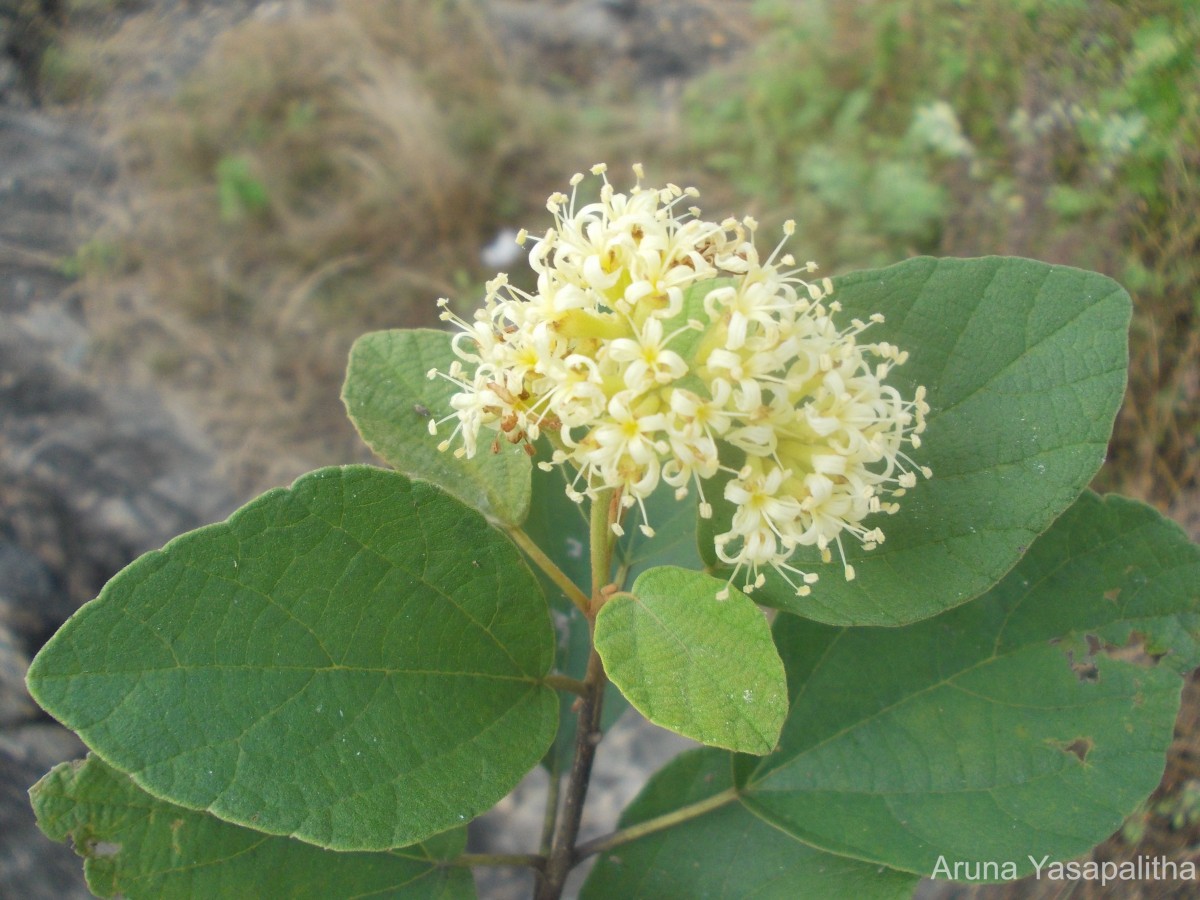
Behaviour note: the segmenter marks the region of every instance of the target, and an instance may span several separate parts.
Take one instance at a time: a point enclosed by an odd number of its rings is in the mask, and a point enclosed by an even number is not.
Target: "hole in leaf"
[[[1154,652],[1148,649],[1146,635],[1137,631],[1133,631],[1123,646],[1106,644],[1101,648],[1103,653],[1110,658],[1118,660],[1144,668],[1154,668],[1166,654],[1162,652]]]
[[[1071,670],[1081,682],[1094,683],[1100,681],[1100,672],[1095,660],[1100,655],[1114,660],[1144,668],[1152,668],[1158,665],[1167,652],[1155,652],[1147,647],[1148,640],[1146,635],[1137,631],[1131,631],[1124,645],[1120,645],[1105,641],[1095,635],[1084,635],[1088,651],[1076,660],[1076,649],[1064,648]],[[1059,643],[1056,638],[1049,642],[1053,644]]]
[[[105,841],[96,841],[91,845],[89,855],[94,858],[107,858],[115,856],[122,850],[122,844]]]
[[[1066,744],[1059,744],[1059,749],[1066,753],[1074,755],[1081,763],[1085,763],[1088,755],[1094,747],[1094,742],[1091,738],[1085,737],[1080,737]]]
[[[1085,635],[1088,650],[1082,659],[1076,659],[1076,649],[1070,648],[1065,648],[1068,663],[1073,673],[1080,682],[1095,683],[1099,681],[1099,669],[1094,661],[1094,657],[1102,649],[1102,644],[1095,636]]]

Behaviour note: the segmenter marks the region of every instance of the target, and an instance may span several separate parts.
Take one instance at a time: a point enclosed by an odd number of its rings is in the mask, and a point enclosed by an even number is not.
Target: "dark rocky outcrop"
[[[204,441],[148,390],[94,380],[84,367],[89,349],[88,331],[57,261],[71,253],[74,198],[83,187],[106,176],[103,157],[81,127],[27,107],[0,109],[0,314],[0,896],[31,900],[85,897],[81,866],[68,847],[47,841],[36,829],[26,791],[51,766],[83,753],[77,738],[42,715],[24,690],[24,674],[34,653],[53,631],[127,562],[184,531],[226,515],[234,500],[213,475],[213,456]]]

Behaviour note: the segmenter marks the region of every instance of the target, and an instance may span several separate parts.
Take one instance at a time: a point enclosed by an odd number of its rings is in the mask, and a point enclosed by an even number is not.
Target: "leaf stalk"
[[[550,673],[543,678],[544,683],[557,690],[561,690],[576,694],[580,696],[586,696],[588,689],[586,682],[565,675],[554,673]]]
[[[571,601],[585,616],[589,615],[590,602],[588,597],[528,535],[520,527],[512,526],[505,529],[510,537],[541,570]]]
[[[680,808],[671,812],[607,834],[581,844],[577,847],[575,855],[577,861],[597,853],[605,852],[648,835],[679,824],[690,819],[698,817],[736,800],[739,795],[736,788],[731,787],[706,799]]]

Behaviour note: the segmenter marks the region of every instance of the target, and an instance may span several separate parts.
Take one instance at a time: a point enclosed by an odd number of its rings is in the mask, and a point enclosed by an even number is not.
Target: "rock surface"
[[[583,84],[602,77],[610,83],[666,86],[704,71],[716,63],[727,60],[748,43],[744,2],[705,3],[694,0],[562,0],[548,3],[544,0],[489,0],[483,6],[498,35],[523,59],[532,61],[540,71]]]
[[[128,561],[180,533],[227,514],[234,500],[213,474],[213,452],[150,391],[91,381],[84,367],[89,348],[87,328],[59,262],[73,251],[76,195],[109,174],[103,156],[84,125],[48,114],[29,104],[0,107],[0,312],[0,897],[32,900],[86,897],[80,862],[67,847],[45,840],[36,827],[26,792],[50,767],[84,752],[77,738],[43,716],[24,690],[24,676],[31,657],[53,631]]]
[[[84,747],[74,735],[59,726],[44,722],[28,724],[13,728],[0,726],[0,879],[0,896],[17,900],[73,900],[92,896],[84,887],[81,861],[67,845],[50,842],[37,830],[27,796],[28,788],[60,761],[83,756]]]

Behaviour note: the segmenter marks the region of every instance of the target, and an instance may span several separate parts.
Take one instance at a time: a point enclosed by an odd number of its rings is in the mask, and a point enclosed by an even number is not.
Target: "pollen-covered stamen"
[[[656,533],[649,523],[649,517],[646,509],[644,500],[642,496],[631,496],[638,507],[642,518],[642,522],[639,526],[639,530],[648,538],[653,538]]]
[[[796,224],[794,220],[789,219],[784,222],[783,229],[783,235],[778,243],[765,262],[764,267],[772,266],[776,259],[789,239],[794,235]]]
[[[778,563],[775,567],[780,574],[794,589],[797,596],[805,596],[811,593],[811,585],[816,583],[819,579],[818,573],[804,571],[785,563]],[[785,572],[789,572],[799,576],[802,584],[798,587]]]

